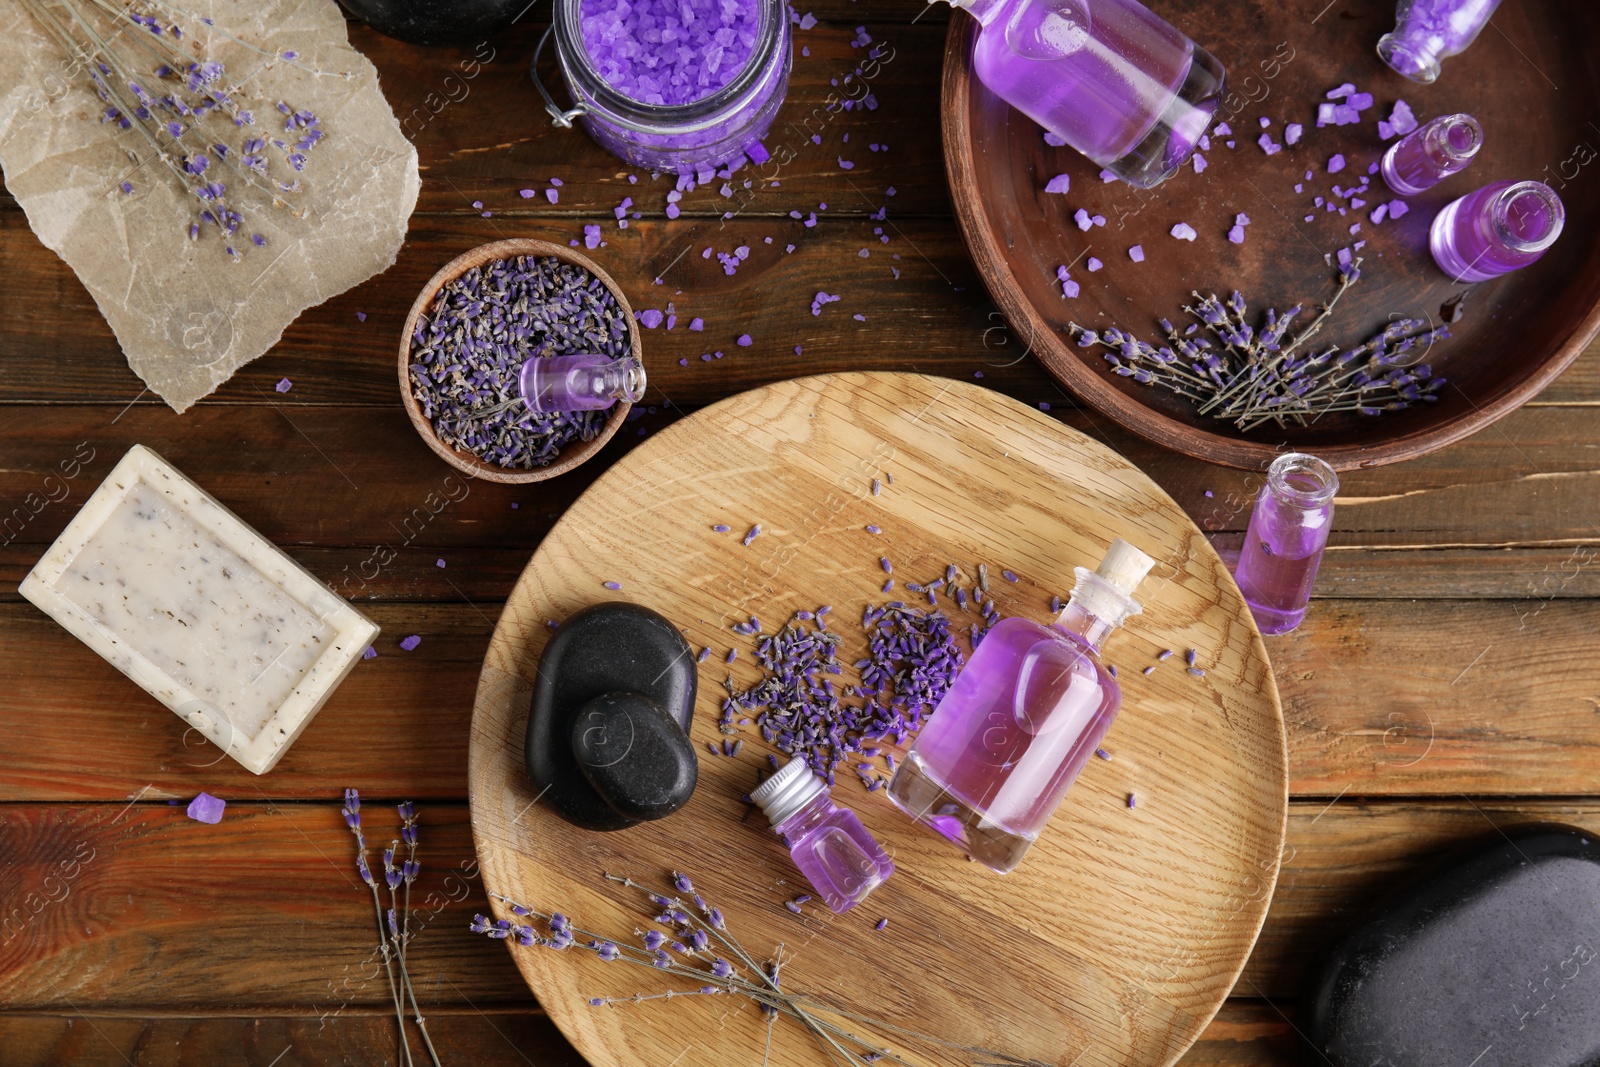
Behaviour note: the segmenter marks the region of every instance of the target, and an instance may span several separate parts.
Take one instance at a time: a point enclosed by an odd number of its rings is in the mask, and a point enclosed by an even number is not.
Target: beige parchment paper
[[[0,0],[0,169],[38,237],[72,267],[110,324],[136,375],[180,413],[276,343],[298,314],[384,270],[395,261],[420,189],[417,155],[382,94],[373,65],[348,44],[345,18],[333,0],[174,0],[192,19],[155,8],[138,10],[176,21],[210,58],[224,63],[236,99],[254,112],[257,125],[238,130],[224,114],[207,115],[198,128],[236,148],[245,132],[285,138],[277,101],[314,112],[326,134],[299,176],[303,189],[278,208],[256,191],[229,198],[246,216],[236,244],[244,254],[235,262],[214,226],[193,242],[188,233],[198,202],[137,133],[100,122],[104,107],[86,73],[17,0]],[[267,51],[297,51],[297,65],[261,55],[228,40],[218,29]],[[261,233],[267,246],[252,247],[249,234]],[[273,173],[290,174],[274,156]],[[210,30],[199,18],[213,18],[218,30]]]

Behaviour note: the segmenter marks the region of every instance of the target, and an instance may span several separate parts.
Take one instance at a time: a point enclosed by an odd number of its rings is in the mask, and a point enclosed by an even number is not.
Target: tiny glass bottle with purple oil
[[[1330,532],[1334,498],[1339,486],[1336,472],[1325,461],[1304,453],[1289,453],[1279,456],[1269,468],[1265,485],[1260,490],[1251,517],[1234,577],[1263,634],[1274,635],[1290,632],[1301,623],[1309,605],[1313,584]]]
[[[621,400],[636,402],[644,395],[645,375],[642,363],[633,356],[618,358],[596,353],[578,353],[565,355],[535,356],[525,361],[518,376],[520,402],[536,413],[609,409]]]
[[[1501,0],[1401,0],[1397,5],[1395,30],[1383,36],[1378,43],[1378,54],[1396,72],[1421,83],[1431,83],[1438,77],[1443,59],[1459,54],[1472,44],[1498,7]]]
[[[1430,248],[1438,266],[1458,282],[1481,282],[1517,270],[1538,260],[1559,237],[1564,227],[1564,205],[1554,190],[1536,181],[1503,181],[1492,182],[1444,207],[1431,223]]]
[[[1212,121],[1223,93],[1225,71],[1215,57],[1136,0],[949,0],[975,17],[981,25],[973,53],[973,71],[986,87],[1103,168],[1137,187],[1150,187],[1167,178],[1189,159]]]
[[[871,836],[854,813],[835,804],[825,783],[813,774],[803,759],[793,758],[751,793],[751,800],[765,812],[773,828],[789,845],[792,859],[830,909],[838,914],[856,905],[893,874],[893,862]]]
[[[1483,142],[1483,131],[1477,120],[1466,114],[1440,116],[1408,134],[1389,148],[1381,162],[1381,172],[1389,188],[1403,196],[1415,196],[1452,175],[1465,170],[1475,159]]]
[[[1005,618],[990,630],[929,719],[891,781],[888,796],[910,816],[945,837],[973,859],[1003,874],[1017,867],[1115,720],[1121,704],[1119,684],[1099,659],[1106,638],[1141,608],[1131,596],[1155,561],[1120,538],[1112,543],[1097,570],[1075,568],[1077,582],[1068,605],[1051,626],[1018,617]]]

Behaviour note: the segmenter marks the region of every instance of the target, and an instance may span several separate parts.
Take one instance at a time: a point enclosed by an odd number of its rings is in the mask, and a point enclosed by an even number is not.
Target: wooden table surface
[[[728,201],[707,189],[685,196],[679,220],[664,218],[666,181],[630,172],[576,131],[551,130],[525,74],[538,27],[523,27],[478,48],[415,49],[351,26],[422,157],[423,191],[407,244],[392,270],[300,317],[277,347],[183,417],[145,395],[83,287],[34,236],[12,198],[0,196],[0,920],[0,1065],[393,1063],[395,1027],[371,958],[371,912],[353,870],[337,799],[344,786],[361,788],[376,838],[401,798],[417,800],[422,822],[421,931],[412,949],[414,980],[445,1064],[580,1064],[532,999],[504,949],[465,930],[483,904],[465,802],[467,730],[478,670],[500,603],[550,524],[608,463],[681,414],[758,384],[823,370],[895,368],[981,381],[1107,442],[1150,473],[1228,551],[1247,519],[1252,477],[1158,451],[1075,405],[1010,337],[975,275],[949,212],[936,114],[945,11],[912,1],[820,0],[772,144],[796,150],[777,187]],[[1296,634],[1268,641],[1289,729],[1291,806],[1283,874],[1258,946],[1228,1004],[1183,1062],[1187,1066],[1294,1064],[1295,1004],[1311,961],[1385,883],[1456,842],[1523,819],[1551,818],[1600,830],[1600,566],[1600,353],[1592,349],[1538,399],[1478,436],[1420,461],[1346,475],[1312,614]],[[361,664],[273,773],[257,779],[181,728],[178,720],[15,594],[17,584],[120,455],[136,441],[153,447],[383,625],[377,659]],[[439,511],[427,507],[452,473],[415,437],[396,395],[393,355],[406,308],[437,266],[475,244],[508,236],[568,240],[600,221],[608,244],[594,253],[640,309],[676,304],[678,329],[647,331],[648,404],[595,461],[551,483],[521,488],[473,482]],[[863,56],[851,43],[862,24],[888,56],[871,85],[877,109],[827,110],[832,88]],[[203,789],[230,801],[217,827],[186,820],[181,804]],[[734,277],[699,252],[753,249]],[[627,195],[644,217],[619,230],[611,211]],[[558,206],[518,194],[563,179]],[[809,308],[818,289],[844,296],[815,318]],[[818,211],[813,229],[789,214]]]

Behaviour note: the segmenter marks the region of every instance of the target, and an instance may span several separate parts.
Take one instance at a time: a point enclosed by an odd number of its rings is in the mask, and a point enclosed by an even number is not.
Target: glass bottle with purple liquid
[[[921,732],[891,781],[888,795],[898,806],[991,869],[1006,874],[1019,864],[1105,735],[1120,709],[1120,687],[1100,660],[1100,650],[1110,634],[1141,609],[1131,596],[1155,561],[1120,538],[1113,542],[1096,571],[1076,567],[1077,582],[1068,605],[1051,626],[1016,617],[1004,619],[988,632]]]
[[[1430,233],[1430,247],[1437,265],[1458,282],[1480,282],[1517,270],[1538,260],[1559,237],[1564,227],[1564,206],[1555,191],[1537,181],[1499,181],[1488,184],[1446,206],[1433,220]]]
[[[1472,44],[1498,7],[1501,0],[1402,0],[1397,4],[1396,29],[1380,38],[1377,49],[1381,58],[1396,72],[1421,83],[1431,83],[1438,77],[1443,59],[1459,54]]]
[[[1415,196],[1452,175],[1463,171],[1472,163],[1483,143],[1483,131],[1477,120],[1468,114],[1454,114],[1439,117],[1406,135],[1388,149],[1381,161],[1381,172],[1389,188],[1403,196]]]
[[[597,353],[576,353],[561,355],[533,355],[523,363],[517,375],[517,396],[476,413],[480,417],[523,405],[534,413],[566,412],[609,409],[623,400],[633,404],[641,399],[645,390],[646,378],[642,361],[632,356],[617,358]]]
[[[1192,154],[1213,119],[1224,89],[1224,68],[1213,56],[1136,0],[950,0],[973,15],[981,24],[972,59],[975,74],[989,89],[1105,169],[1137,187],[1152,187],[1176,171]]]
[[[793,758],[752,792],[751,801],[763,809],[776,833],[789,845],[793,861],[831,910],[839,914],[854,906],[893,874],[894,864],[853,813],[835,804],[825,783],[811,772],[804,759]]]
[[[1339,485],[1336,472],[1325,461],[1304,453],[1289,453],[1279,456],[1270,467],[1251,516],[1234,577],[1263,634],[1274,635],[1290,632],[1302,622],[1309,605],[1314,580],[1328,539],[1333,511],[1333,500]]]

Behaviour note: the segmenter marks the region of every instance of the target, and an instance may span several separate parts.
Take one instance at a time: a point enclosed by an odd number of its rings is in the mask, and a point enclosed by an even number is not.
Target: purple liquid
[[[522,401],[534,412],[605,410],[614,406],[620,398],[635,402],[642,396],[644,383],[642,365],[630,356],[619,359],[595,353],[531,357],[524,364],[518,377]]]
[[[1543,183],[1500,181],[1489,184],[1447,205],[1432,222],[1430,248],[1439,267],[1459,282],[1481,282],[1513,271],[1537,261],[1559,236],[1564,226],[1564,208],[1557,194]]]
[[[1381,164],[1382,175],[1391,189],[1402,196],[1415,196],[1452,175],[1465,170],[1475,158],[1482,143],[1482,128],[1470,115],[1458,114],[1437,118],[1399,140],[1386,152]]]
[[[1440,71],[1440,62],[1465,50],[1473,42],[1499,5],[1500,0],[1399,0],[1396,29],[1379,40],[1378,52],[1388,65],[1402,75],[1423,83],[1433,83]]]
[[[799,811],[774,828],[790,845],[793,861],[832,911],[841,913],[854,906],[893,874],[893,863],[853,813],[834,804],[824,791]]]
[[[961,847],[973,858],[1002,873],[1014,868],[1039,834],[1113,722],[1120,706],[1120,687],[1100,665],[1094,648],[1085,638],[1059,625],[1047,626],[1016,617],[1003,620],[990,631],[936,709],[891,783],[889,795],[900,807]]]
[[[1263,634],[1273,635],[1289,632],[1301,624],[1308,608],[1314,581],[1330,531],[1337,478],[1329,467],[1312,457],[1292,453],[1276,460],[1266,483],[1257,498],[1234,577]]]
[[[1188,159],[1209,124],[1221,91],[1222,68],[1190,39],[1135,0],[972,0],[966,7],[984,24],[973,51],[974,72],[987,87],[1101,166],[1136,184],[1153,185]]]

